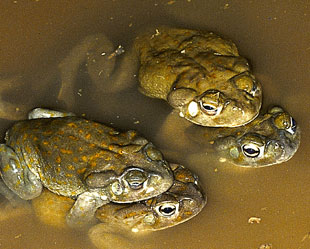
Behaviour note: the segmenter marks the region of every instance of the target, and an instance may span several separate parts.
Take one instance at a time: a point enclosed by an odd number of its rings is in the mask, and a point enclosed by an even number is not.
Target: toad
[[[71,113],[65,113],[38,108],[29,113],[29,120],[17,122],[7,131],[5,139],[6,143],[0,145],[0,152],[1,162],[0,169],[2,178],[6,186],[23,200],[30,200],[40,195],[44,186],[56,194],[69,197],[76,201],[67,216],[68,225],[77,226],[89,222],[93,217],[96,210],[109,202],[125,203],[147,199],[158,195],[168,190],[173,182],[173,176],[169,165],[164,159],[160,151],[150,142],[133,131],[121,132],[99,123],[75,116]]]
[[[201,145],[210,145],[219,155],[221,161],[228,161],[238,166],[247,167],[262,167],[277,164],[279,164],[288,160],[294,155],[298,148],[300,143],[300,129],[293,117],[282,108],[277,106],[271,108],[264,114],[259,115],[254,121],[244,126],[233,128],[209,128],[199,129],[199,127],[191,127],[187,129],[187,137],[193,139]]]
[[[162,27],[153,32],[137,37],[134,46],[139,55],[140,63],[139,75],[140,91],[147,96],[166,100],[181,116],[193,123],[204,126],[217,127],[234,127],[243,125],[250,122],[258,115],[262,100],[262,92],[260,83],[255,78],[251,72],[249,64],[246,59],[239,55],[236,45],[232,41],[222,38],[212,32]]]

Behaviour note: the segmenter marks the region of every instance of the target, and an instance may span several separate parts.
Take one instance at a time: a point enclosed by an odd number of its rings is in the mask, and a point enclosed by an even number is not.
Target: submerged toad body
[[[155,34],[148,34],[138,37],[135,43],[135,47],[139,54],[141,66],[139,71],[140,91],[149,97],[164,99],[175,109],[179,111],[180,116],[196,124],[214,127],[232,127],[244,125],[254,119],[258,114],[261,106],[262,94],[261,87],[252,74],[246,59],[240,56],[234,43],[229,40],[225,40],[211,32],[206,32],[182,29],[159,28]]]
[[[210,128],[198,131],[195,127],[192,127],[187,130],[191,138],[195,138],[196,141],[200,143],[204,140],[211,143],[221,158],[239,166],[250,167],[262,167],[270,165],[282,163],[290,159],[298,149],[300,141],[300,129],[293,117],[286,112],[280,107],[271,107],[269,111],[259,116],[253,121],[245,126],[233,128]],[[194,130],[196,130],[196,135]]]
[[[76,199],[75,203],[67,217],[68,223],[73,225],[90,221],[97,208],[111,201],[124,203],[146,199],[160,194],[168,189],[173,184],[173,178],[171,170],[168,164],[163,158],[161,152],[145,139],[137,135],[135,131],[120,132],[99,123],[73,116],[49,118],[36,118],[40,117],[49,117],[49,110],[35,109],[30,116],[34,119],[18,122],[6,133],[6,144],[0,144],[1,166],[1,175],[6,185],[22,199],[32,199],[40,195],[43,186],[55,193]],[[56,116],[67,115],[62,113],[56,113]]]

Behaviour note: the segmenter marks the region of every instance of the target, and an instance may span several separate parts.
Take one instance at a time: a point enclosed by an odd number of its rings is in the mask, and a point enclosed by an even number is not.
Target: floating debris
[[[248,219],[248,223],[251,224],[255,224],[253,223],[259,224],[261,222],[261,218],[257,217],[251,217]]]
[[[124,47],[121,45],[119,45],[115,51],[109,55],[108,59],[110,59],[116,56],[123,54],[125,51]]]
[[[263,244],[258,248],[261,249],[272,249],[272,244]]]

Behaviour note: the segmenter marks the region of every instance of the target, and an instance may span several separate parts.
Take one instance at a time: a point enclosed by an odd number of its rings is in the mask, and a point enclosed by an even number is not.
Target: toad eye
[[[275,125],[277,129],[281,129],[284,130],[293,135],[297,130],[297,124],[296,122],[289,114],[285,113],[281,113],[275,117],[274,120],[274,125]]]
[[[159,215],[166,217],[168,217],[172,216],[178,212],[178,204],[172,203],[164,203],[164,204],[157,206],[156,211]]]
[[[143,186],[144,182],[146,182],[147,178],[147,176],[143,171],[135,169],[131,169],[133,170],[130,170],[125,174],[124,179],[128,184],[131,189],[136,190],[141,189]]]
[[[251,144],[246,144],[242,146],[242,150],[245,156],[252,158],[258,157],[260,155],[261,151],[259,147],[255,144],[249,143]]]
[[[290,120],[290,126],[287,130],[287,132],[292,133],[290,134],[294,134],[296,132],[297,128],[297,124],[295,120],[291,117]]]
[[[136,190],[142,188],[143,184],[143,182],[141,182],[137,180],[138,181],[134,181],[128,182],[130,187],[132,187],[130,188]]]
[[[212,116],[216,115],[218,111],[217,107],[213,106],[214,105],[203,103],[201,100],[200,105],[203,111],[207,113],[207,114]]]

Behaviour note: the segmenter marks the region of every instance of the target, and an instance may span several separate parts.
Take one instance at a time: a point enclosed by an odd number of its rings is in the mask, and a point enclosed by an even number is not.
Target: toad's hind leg
[[[66,217],[67,223],[70,227],[82,227],[86,225],[91,224],[95,219],[94,215],[97,209],[105,204],[109,202],[106,197],[105,200],[96,192],[93,192],[89,191],[91,192],[86,192],[78,196],[78,197],[70,211]]]
[[[27,166],[21,163],[18,157],[14,151],[9,147],[3,144],[0,144],[0,168],[1,176],[6,186],[21,198],[25,200],[29,200],[39,196],[42,190],[42,184],[40,180],[36,175],[31,172]]]

